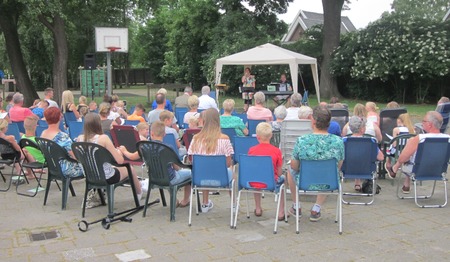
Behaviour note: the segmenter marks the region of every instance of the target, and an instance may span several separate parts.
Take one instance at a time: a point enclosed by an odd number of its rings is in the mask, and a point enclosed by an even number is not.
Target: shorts
[[[276,185],[275,185],[276,187],[275,192],[278,193],[279,193],[279,192],[281,185],[283,185],[285,182],[285,177],[284,175],[280,175],[276,181]]]
[[[119,182],[120,182],[120,171],[116,168],[112,168],[114,169],[114,173],[113,176],[107,179],[107,183],[110,184],[115,184]]]

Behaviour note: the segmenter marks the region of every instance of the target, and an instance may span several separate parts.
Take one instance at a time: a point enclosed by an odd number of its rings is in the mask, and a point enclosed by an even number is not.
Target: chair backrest
[[[19,132],[24,133],[25,133],[24,122],[25,121],[13,121],[11,122],[17,124],[19,131]]]
[[[370,176],[376,169],[376,163],[377,159],[378,147],[376,140],[368,137],[345,137],[344,140],[345,152],[345,156],[343,164],[341,169],[343,173],[344,177],[347,176]]]
[[[135,109],[135,106],[134,105],[129,107],[131,108],[129,109],[128,114],[130,114],[130,115],[134,113]]]
[[[281,131],[272,131],[272,136],[270,141],[270,145],[271,144],[274,146],[279,148],[280,144],[280,139]]]
[[[256,182],[266,186],[260,189],[271,191],[274,191],[275,189],[274,166],[273,168],[272,158],[269,156],[250,156],[245,154],[240,155],[239,170],[239,180],[238,182],[239,190],[243,188],[248,189],[258,189],[252,186],[250,182]]]
[[[170,186],[170,179],[168,167],[169,164],[180,164],[180,162],[177,154],[172,148],[167,145],[157,141],[141,141],[137,143],[137,148],[140,156],[146,164],[148,171],[149,183],[164,186]]]
[[[331,121],[334,121],[338,123],[340,127],[341,130],[343,130],[343,127],[348,123],[349,119],[349,113],[347,109],[330,109],[331,115]]]
[[[395,156],[396,157],[398,157],[405,147],[407,142],[409,138],[416,136],[415,134],[401,134],[391,140],[391,144],[395,142],[396,144],[395,149],[396,147]]]
[[[247,114],[243,113],[241,114],[237,113],[233,113],[235,114],[231,114],[238,117],[242,120],[245,125],[249,122],[248,121]]]
[[[67,124],[70,138],[74,141],[80,134],[83,134],[84,130],[84,124],[83,122],[73,121],[68,121]]]
[[[6,133],[4,134],[8,135],[12,135],[16,138],[15,139],[17,142],[20,141],[21,137],[18,125],[15,123],[10,123],[9,125],[8,123],[8,128]]]
[[[36,128],[36,137],[40,137],[43,131],[47,129],[49,127],[45,127],[38,125]]]
[[[258,124],[262,122],[266,122],[266,120],[250,120],[249,118],[248,123],[248,131],[249,131],[248,135],[251,136],[255,134],[256,134],[256,128]]]
[[[400,114],[408,113],[406,112],[408,111],[404,108],[397,108],[395,109],[385,109],[381,110],[380,115],[380,130],[382,134],[382,141],[379,141],[379,143],[382,143],[386,141],[390,141],[390,138],[385,134],[387,134],[392,137],[392,133],[394,128],[397,127],[397,119]]]
[[[417,180],[425,180],[429,179],[434,180],[442,178],[442,174],[447,172],[450,156],[450,143],[449,138],[443,137],[428,137],[420,141],[414,161],[414,164],[412,172]]]
[[[234,145],[234,140],[237,135],[236,132],[235,128],[221,128],[221,131],[222,133],[227,135],[230,139],[232,145]]]
[[[178,155],[179,153],[179,151],[174,134],[168,133],[163,138],[163,143],[167,145],[173,149]]]
[[[76,158],[82,165],[87,182],[92,185],[99,186],[107,186],[109,185],[106,180],[103,164],[105,163],[116,164],[116,162],[114,158],[108,150],[102,146],[94,143],[86,142],[76,142],[72,144],[72,150]]]
[[[285,120],[282,122],[280,137],[280,148],[282,152],[283,158],[286,162],[287,161],[291,160],[292,152],[298,137],[308,134],[312,133],[312,124],[310,120]]]
[[[186,148],[186,150],[188,150],[193,137],[193,136],[201,131],[201,129],[197,128],[193,129],[186,129],[185,132],[182,137],[184,145]]]
[[[444,103],[437,106],[436,111],[440,113],[442,115],[443,119],[443,123],[440,129],[441,133],[445,133],[445,131],[447,127],[449,122],[450,112],[450,102],[446,102],[448,103]]]
[[[216,90],[211,90],[209,94],[209,96],[215,100],[217,100]]]
[[[136,129],[132,126],[127,126],[113,125],[113,127],[111,130],[111,135],[113,143],[115,147],[118,147],[122,145],[130,152],[135,152],[137,151],[136,144],[139,140],[140,142],[139,134]]]
[[[19,145],[23,153],[23,149],[25,148],[31,152],[29,153],[32,153],[31,150],[34,149],[39,151],[36,151],[43,155],[41,150],[37,143],[32,140],[28,138],[23,138],[19,141]]]
[[[184,116],[189,110],[188,108],[184,107],[176,107],[175,110],[175,116],[178,122],[179,129],[180,128],[185,128],[183,121],[184,120]]]
[[[38,120],[38,126],[46,127],[47,129],[48,125],[49,124],[45,121],[47,120],[40,120],[42,119]]]
[[[72,112],[66,111],[68,112],[64,113],[64,119],[66,124],[70,121],[77,121],[77,119],[74,113]]]
[[[15,150],[10,142],[2,138],[0,138],[0,154],[12,152],[13,152],[17,151]],[[14,162],[19,159],[15,159],[13,160]],[[18,154],[14,154],[15,156]]]
[[[137,125],[141,122],[139,120],[124,120],[124,124],[122,125],[135,126]]]
[[[234,143],[233,148],[234,146],[234,154],[233,159],[235,163],[239,163],[240,161],[240,155],[245,154],[247,154],[250,148],[258,144],[256,137],[235,137]]]
[[[192,176],[192,183],[194,186],[205,187],[228,187],[229,185],[228,174],[225,155],[193,155]]]
[[[308,191],[326,191],[335,190],[339,189],[339,177],[337,167],[337,159],[321,160],[306,160],[300,159],[300,171],[299,182],[298,186],[299,190]]]
[[[65,179],[61,169],[60,160],[66,159],[70,158],[66,150],[55,142],[51,140],[43,138],[36,137],[36,142],[40,149],[43,154],[47,164],[49,174],[59,177],[61,179]]]

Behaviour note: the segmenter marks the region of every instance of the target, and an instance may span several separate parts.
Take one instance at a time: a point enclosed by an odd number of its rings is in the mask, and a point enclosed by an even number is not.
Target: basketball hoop
[[[110,47],[105,47],[111,52],[115,52],[117,50],[121,49],[121,47],[109,46]]]

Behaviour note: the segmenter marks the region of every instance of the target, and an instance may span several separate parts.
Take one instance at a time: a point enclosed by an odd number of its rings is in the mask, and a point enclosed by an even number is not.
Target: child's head
[[[188,120],[189,128],[198,128],[199,126],[199,119],[200,113],[195,113],[195,114],[191,116]]]
[[[282,120],[281,121],[285,119],[287,115],[287,111],[285,106],[283,105],[279,105],[281,106],[276,107],[274,111],[274,115],[275,115],[277,121],[278,121]]]
[[[386,106],[386,108],[391,109],[400,108],[400,106],[396,101],[393,101],[389,102]]]
[[[125,105],[124,101],[122,100],[118,100],[116,104],[116,107],[123,109]]]
[[[48,108],[49,104],[50,103],[46,100],[45,99],[41,100],[39,104],[39,108],[43,108],[44,110]]]
[[[24,120],[24,128],[26,131],[30,131],[35,132],[39,118],[36,115],[32,114],[34,115],[27,116]]]
[[[137,104],[135,107],[134,115],[135,114],[139,116],[142,116],[144,112],[144,106],[141,104]],[[161,116],[160,114],[160,118],[161,120]],[[163,113],[162,111],[161,115]],[[173,115],[172,116],[173,118]]]
[[[165,126],[163,122],[159,121],[156,121],[152,123],[151,128],[151,139],[153,140],[157,140],[162,141],[162,140],[165,135]]]
[[[167,110],[163,110],[165,111],[161,112],[159,117],[161,122],[162,122],[167,126],[171,126],[173,121],[174,116],[173,113]]]
[[[35,99],[33,103],[33,106],[37,106],[41,101],[41,99]]]
[[[86,105],[87,103],[87,98],[84,96],[80,96],[79,99],[79,104],[81,104]]]
[[[369,102],[371,101],[367,102],[365,106],[367,111],[370,112],[375,112],[377,111],[377,107],[375,103],[373,102]]]
[[[8,121],[5,119],[0,119],[0,132],[5,133],[7,130],[8,125]]]
[[[403,126],[408,128],[409,133],[413,134],[415,132],[414,127],[412,123],[411,119],[408,113],[406,113],[399,115],[399,117],[397,119],[397,126]]]
[[[256,128],[256,136],[259,142],[262,143],[269,143],[272,136],[272,128],[269,123],[265,122],[262,122],[258,124]]]
[[[141,122],[136,126],[137,132],[138,130],[139,135],[146,137],[148,137],[149,133],[149,124],[146,122]]]
[[[95,111],[97,108],[97,104],[94,100],[90,102],[89,105],[89,110],[91,111]]]

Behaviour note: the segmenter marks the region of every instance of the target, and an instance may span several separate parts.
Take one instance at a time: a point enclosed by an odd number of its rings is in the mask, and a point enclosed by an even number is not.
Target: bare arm
[[[107,135],[101,135],[99,138],[99,144],[105,147],[111,153],[115,160],[118,164],[122,164],[124,161],[123,155],[121,154],[119,150],[115,148],[112,142]]]
[[[80,115],[76,108],[75,104],[71,104],[70,107],[70,109],[74,114],[77,120],[78,119],[80,118]]]
[[[291,162],[290,167],[291,165],[291,168],[295,171],[299,171],[299,169],[300,161],[298,160],[292,159]]]
[[[410,138],[407,142],[405,147],[399,157],[396,164],[393,167],[393,171],[396,172],[402,164],[408,161],[409,161],[410,157],[415,153],[418,147],[419,142],[419,138],[417,135],[416,137]]]
[[[380,129],[378,126],[378,125],[373,124],[374,129],[375,133],[375,136],[378,142],[379,140],[379,143],[382,139],[382,137]]]
[[[126,157],[131,160],[137,160],[139,159],[139,155],[138,151],[134,152],[135,153],[131,153],[124,147],[126,146],[120,146],[119,149],[122,154]]]

